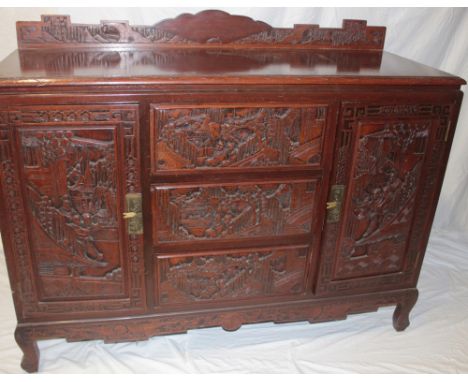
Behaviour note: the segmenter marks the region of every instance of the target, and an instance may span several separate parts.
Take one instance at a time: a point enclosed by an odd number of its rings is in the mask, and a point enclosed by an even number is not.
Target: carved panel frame
[[[396,104],[384,101],[380,104],[360,103],[344,103],[341,110],[336,142],[335,161],[331,184],[343,184],[348,185],[351,168],[351,149],[355,144],[357,130],[361,123],[393,121],[411,122],[418,121],[430,121],[430,132],[426,145],[426,152],[421,173],[413,215],[410,224],[411,228],[409,233],[404,260],[400,267],[393,272],[383,275],[350,278],[343,280],[337,280],[334,276],[336,257],[339,256],[336,240],[339,236],[342,228],[341,223],[327,223],[322,236],[321,262],[317,282],[315,289],[317,295],[327,295],[337,293],[351,293],[364,290],[381,290],[405,287],[414,287],[417,280],[421,258],[423,254],[433,213],[428,207],[440,191],[440,179],[444,171],[444,158],[452,132],[450,128],[457,108],[458,100],[447,100],[428,99],[417,102],[413,100],[403,104]]]
[[[14,267],[16,274],[17,285],[13,285],[15,299],[21,302],[22,308],[18,316],[19,321],[52,314],[57,317],[62,317],[68,314],[90,316],[102,314],[122,314],[127,311],[135,313],[144,311],[146,304],[146,298],[144,274],[143,237],[139,235],[124,236],[120,239],[125,247],[125,282],[127,290],[127,296],[123,298],[41,302],[38,298],[38,291],[34,280],[33,255],[29,245],[23,185],[19,166],[20,160],[15,143],[17,139],[17,128],[60,126],[73,126],[85,129],[89,126],[104,126],[116,128],[119,167],[122,171],[121,192],[141,192],[140,175],[139,122],[137,105],[58,105],[54,106],[23,106],[0,111],[0,181],[3,189],[4,207],[3,216],[6,216],[10,223],[5,232],[9,233],[3,239],[12,250]],[[121,228],[121,232],[125,232],[125,223],[121,222]]]

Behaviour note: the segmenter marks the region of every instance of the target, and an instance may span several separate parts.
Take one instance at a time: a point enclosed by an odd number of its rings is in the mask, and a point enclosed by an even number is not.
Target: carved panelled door
[[[102,106],[81,106],[61,106],[23,107],[3,113],[1,129],[5,140],[1,141],[1,180],[3,184],[4,209],[9,219],[10,242],[15,258],[22,301],[23,318],[53,313],[96,314],[103,312],[141,311],[145,304],[142,235],[127,235],[127,224],[122,217],[125,206],[125,194],[141,193],[138,133],[138,111],[136,105]]]
[[[454,104],[393,104],[375,105],[346,103],[342,106],[336,140],[335,157],[328,207],[328,214],[322,241],[322,257],[317,288],[317,294],[373,289],[399,288],[411,285],[416,276],[417,264],[421,259],[433,213],[432,200],[437,197],[439,181],[442,174],[444,153],[450,127],[450,118]]]

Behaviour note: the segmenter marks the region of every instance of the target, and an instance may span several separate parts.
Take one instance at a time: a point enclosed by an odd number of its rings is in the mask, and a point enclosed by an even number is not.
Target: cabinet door
[[[127,235],[127,224],[122,216],[125,208],[125,194],[140,192],[138,128],[138,111],[135,105],[103,106],[61,106],[23,107],[3,113],[2,138],[0,142],[1,162],[0,175],[4,197],[3,214],[8,220],[9,241],[5,238],[13,256],[21,301],[23,318],[68,313],[89,315],[112,311],[141,311],[145,304],[142,235]]]
[[[343,105],[336,139],[335,160],[328,205],[328,214],[323,237],[322,258],[317,289],[318,294],[362,290],[408,287],[415,282],[431,225],[445,163],[445,150],[450,130],[450,119],[454,109],[454,103],[436,103],[375,105],[348,103]]]

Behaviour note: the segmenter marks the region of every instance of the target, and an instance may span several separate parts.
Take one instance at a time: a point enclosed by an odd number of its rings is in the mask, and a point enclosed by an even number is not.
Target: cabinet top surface
[[[52,85],[82,85],[193,84],[348,84],[371,85],[375,84],[408,85],[460,85],[466,83],[463,79],[383,51],[386,27],[368,26],[364,20],[344,20],[342,28],[322,28],[317,25],[299,24],[289,28],[275,28],[265,23],[242,16],[231,15],[222,11],[208,10],[194,15],[186,14],[148,26],[133,26],[125,21],[101,21],[99,25],[73,24],[68,16],[58,15],[41,16],[41,21],[17,22],[18,49],[0,63],[0,87],[32,87]]]
[[[311,51],[273,51],[233,50],[229,51],[213,50],[179,50],[169,49],[117,51],[100,49],[79,51],[45,50],[15,51],[0,63],[0,87],[19,86],[75,85],[140,84],[273,84],[360,84],[364,85],[381,84],[406,85],[461,85],[465,83],[463,79],[387,52]]]

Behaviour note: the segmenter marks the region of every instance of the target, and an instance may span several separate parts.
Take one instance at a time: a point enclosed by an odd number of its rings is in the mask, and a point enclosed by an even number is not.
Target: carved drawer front
[[[318,194],[316,180],[298,180],[285,182],[265,182],[231,183],[196,185],[152,185],[153,203],[153,229],[155,243],[200,241],[293,235],[310,233],[312,227],[315,199]]]
[[[304,290],[308,246],[269,249],[215,252],[195,255],[173,255],[169,257],[161,256],[157,258],[156,271],[158,273],[159,285],[155,287],[160,305],[197,303],[209,301],[215,301],[301,294]]]
[[[325,125],[328,111],[327,106],[321,105],[294,107],[289,106],[275,107],[229,107],[213,106],[199,107],[173,106],[169,107],[152,105],[151,114],[151,138],[152,172],[171,171],[196,169],[247,168],[301,166],[319,166],[322,159],[322,144]]]
[[[320,277],[323,290],[337,288],[342,290],[375,285],[399,285],[412,279],[417,257],[421,254],[425,228],[429,223],[431,201],[437,191],[436,186],[440,172],[447,135],[449,131],[450,105],[398,105],[364,106],[351,104],[344,107],[337,138],[337,155],[333,182],[344,189],[342,207],[337,219],[329,219],[325,229],[322,252],[324,256]],[[377,276],[367,282],[364,277]]]
[[[44,107],[39,110],[25,107],[10,113],[10,135],[15,136],[18,167],[20,178],[16,178],[12,162],[3,162],[2,180],[6,185],[6,203],[13,230],[19,271],[23,280],[22,289],[26,316],[42,313],[63,312],[91,312],[115,310],[141,309],[144,305],[142,236],[126,236],[126,224],[122,217],[125,193],[140,193],[137,106],[68,106]],[[25,203],[19,200],[21,193]]]

